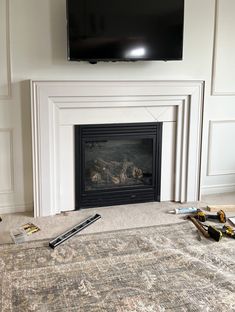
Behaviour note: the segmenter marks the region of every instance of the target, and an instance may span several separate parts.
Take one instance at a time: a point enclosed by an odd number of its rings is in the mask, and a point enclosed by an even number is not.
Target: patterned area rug
[[[96,234],[80,235],[69,240],[52,251],[48,246],[48,241],[42,241],[20,245],[0,245],[0,278],[1,296],[0,309],[5,312],[52,311],[63,312],[67,311],[86,312],[138,312],[192,311],[209,312],[235,311],[235,243],[233,239],[224,238],[219,243],[204,239],[199,241],[194,226],[189,222],[178,224],[143,228]]]

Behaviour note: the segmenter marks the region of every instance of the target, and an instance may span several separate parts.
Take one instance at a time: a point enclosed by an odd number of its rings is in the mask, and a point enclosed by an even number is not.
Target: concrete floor
[[[13,242],[10,236],[10,230],[14,229],[28,222],[32,222],[37,225],[42,230],[29,236],[29,240],[47,239],[51,239],[72,227],[93,214],[98,213],[101,215],[101,219],[82,231],[83,234],[132,228],[149,226],[163,224],[170,224],[183,221],[185,217],[184,215],[179,215],[169,214],[169,211],[178,207],[182,207],[193,206],[199,208],[205,208],[209,204],[235,204],[235,193],[225,193],[227,194],[208,195],[203,197],[202,202],[182,204],[167,202],[158,202],[107,207],[86,209],[82,210],[63,213],[49,217],[33,218],[33,213],[19,213],[2,215],[3,220],[0,224],[0,244]],[[229,213],[226,215],[235,215],[235,212]]]

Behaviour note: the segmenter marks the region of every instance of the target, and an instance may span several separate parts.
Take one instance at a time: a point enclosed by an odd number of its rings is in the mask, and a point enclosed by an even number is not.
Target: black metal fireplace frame
[[[155,201],[160,201],[161,179],[161,163],[162,141],[162,122],[156,122],[152,123],[136,123],[84,125],[74,125],[75,167],[75,209],[117,205],[135,203]],[[121,186],[117,189],[113,189],[85,191],[85,186],[82,180],[85,175],[84,169],[85,149],[85,142],[97,140],[119,139],[122,138],[129,139],[134,137],[143,138],[149,138],[153,139],[153,174],[152,185],[130,186]]]

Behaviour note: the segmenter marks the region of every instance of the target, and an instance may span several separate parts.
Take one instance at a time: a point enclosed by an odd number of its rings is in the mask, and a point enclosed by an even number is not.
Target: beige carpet
[[[41,228],[41,231],[30,236],[28,240],[35,240],[47,238],[52,238],[60,234],[78,223],[91,215],[98,213],[101,215],[102,219],[98,222],[85,229],[82,233],[92,233],[148,226],[181,222],[185,217],[182,215],[172,215],[168,213],[168,211],[178,207],[188,206],[205,207],[209,204],[235,204],[235,193],[227,193],[223,194],[209,195],[203,197],[202,202],[181,204],[177,203],[165,202],[161,203],[157,202],[131,205],[127,205],[87,209],[67,213],[63,213],[55,216],[39,218],[33,218],[33,213],[19,213],[2,215],[3,220],[0,224],[0,244],[13,242],[10,236],[10,231],[28,222],[33,222]],[[227,215],[235,215],[235,212],[231,213],[227,213]]]
[[[189,222],[185,221],[178,224],[158,226],[85,235],[74,237],[54,250],[48,248],[48,241],[33,242],[20,245],[9,244],[0,246],[0,282],[1,292],[0,311],[5,312],[24,312],[28,311],[47,312],[167,312],[199,311],[222,312],[235,311],[234,295],[235,291],[235,247],[234,240],[224,238],[219,243],[205,239],[198,241],[194,226]]]
[[[181,222],[185,216],[179,215],[172,215],[167,212],[177,207],[193,205],[198,207],[199,203],[193,203],[182,205],[175,203],[166,202],[162,203],[155,202],[149,203],[117,206],[87,209],[65,213],[60,214],[55,216],[38,218],[33,218],[32,214],[27,214],[23,213],[17,214],[11,214],[2,216],[3,220],[0,224],[0,244],[13,242],[10,236],[10,230],[20,226],[28,222],[32,222],[38,226],[42,230],[30,236],[28,240],[35,240],[55,237],[93,214],[98,213],[102,216],[100,221],[95,223],[84,230],[83,233],[92,233],[124,229],[149,226],[161,224],[176,223]]]

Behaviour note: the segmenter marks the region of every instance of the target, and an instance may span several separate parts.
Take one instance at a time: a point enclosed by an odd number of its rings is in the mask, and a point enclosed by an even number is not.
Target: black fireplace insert
[[[162,123],[157,122],[153,123],[139,123],[117,124],[87,125],[75,125],[75,209],[106,206],[154,201],[160,201],[161,175],[161,158],[162,136]]]

